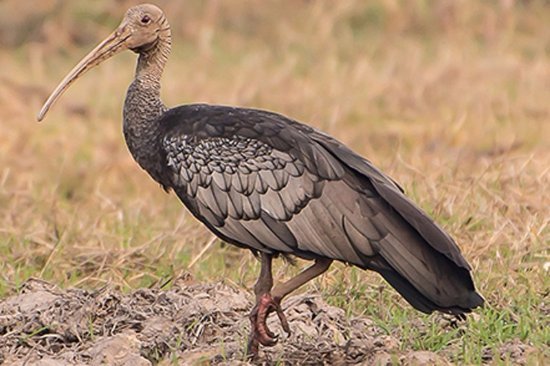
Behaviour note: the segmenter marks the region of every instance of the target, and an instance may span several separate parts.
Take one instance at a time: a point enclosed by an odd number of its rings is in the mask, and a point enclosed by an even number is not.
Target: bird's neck
[[[135,80],[141,83],[142,85],[155,90],[160,94],[160,80],[171,49],[171,37],[169,32],[162,35],[154,44],[147,46],[143,49],[139,50],[139,56],[136,71]]]
[[[125,104],[125,112],[141,109],[139,116],[143,116],[142,112],[146,112],[149,119],[156,116],[153,114],[163,112],[158,110],[158,106],[164,106],[160,98],[160,82],[171,48],[171,37],[169,27],[162,32],[158,39],[154,44],[146,46],[138,50],[139,56],[134,80],[129,88]],[[139,94],[140,98],[136,98],[133,94]],[[136,115],[131,117],[140,117]]]
[[[164,112],[166,108],[162,102],[160,96],[160,82],[170,50],[170,38],[166,39],[159,39],[155,44],[144,50],[140,50],[135,77],[128,90],[124,107],[124,121],[125,125],[144,125],[155,123],[156,119]]]
[[[167,109],[160,99],[160,81],[170,49],[170,36],[160,39],[148,49],[140,50],[135,78],[128,90],[124,106],[123,117],[124,124],[123,129],[126,142],[131,153],[135,160],[156,179],[155,173],[160,163],[155,160],[159,157],[158,151],[160,142],[160,126],[158,122],[159,118]]]

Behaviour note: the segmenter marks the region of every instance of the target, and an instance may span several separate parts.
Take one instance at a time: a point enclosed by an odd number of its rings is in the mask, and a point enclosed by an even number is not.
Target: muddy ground
[[[28,280],[18,293],[0,302],[0,363],[7,365],[128,365],[134,366],[183,364],[246,365],[244,353],[249,326],[247,315],[252,305],[251,293],[221,283],[204,285],[191,284],[180,278],[170,290],[141,289],[125,294],[108,287],[95,291],[76,289],[62,290],[54,285],[38,280]],[[318,295],[305,294],[291,297],[283,304],[293,332],[290,337],[282,336],[278,345],[272,348],[263,348],[260,359],[262,364],[328,364],[332,365],[363,364],[406,364],[410,365],[435,364],[448,364],[447,359],[430,352],[407,352],[400,349],[398,340],[387,335],[370,320],[364,317],[348,318],[342,309],[327,305]],[[271,329],[281,331],[273,315],[270,319]],[[520,348],[519,357],[524,353]]]

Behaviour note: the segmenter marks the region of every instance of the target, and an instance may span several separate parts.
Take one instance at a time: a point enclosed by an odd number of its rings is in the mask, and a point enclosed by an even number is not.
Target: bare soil
[[[127,365],[135,366],[183,364],[247,365],[244,353],[249,327],[247,315],[252,305],[252,294],[222,283],[196,285],[182,279],[177,280],[170,290],[152,289],[141,289],[126,294],[109,287],[94,291],[79,289],[63,290],[52,284],[33,279],[25,283],[18,293],[0,302],[0,363],[7,365]],[[290,337],[283,335],[275,347],[262,349],[260,364],[267,364],[336,365],[373,364],[446,365],[449,361],[431,352],[407,352],[400,350],[398,340],[387,335],[370,320],[364,317],[349,318],[342,309],[327,305],[318,295],[305,294],[291,297],[283,304],[293,332]],[[282,331],[273,316],[269,321],[272,329]]]

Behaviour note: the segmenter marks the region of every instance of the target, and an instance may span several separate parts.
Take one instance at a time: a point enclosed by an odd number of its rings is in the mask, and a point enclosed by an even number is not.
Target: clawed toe
[[[279,302],[276,302],[276,306],[275,310],[280,322],[283,329],[286,333],[289,337],[291,334],[290,326],[282,309]]]
[[[274,346],[278,341],[278,335],[272,332],[267,325],[267,318],[272,312],[276,313],[285,332],[290,336],[290,330],[288,322],[280,306],[280,301],[274,300],[270,294],[266,293],[261,296],[250,314],[249,318],[251,322],[251,332],[248,347],[248,355],[256,355],[258,348],[258,344],[265,346]]]

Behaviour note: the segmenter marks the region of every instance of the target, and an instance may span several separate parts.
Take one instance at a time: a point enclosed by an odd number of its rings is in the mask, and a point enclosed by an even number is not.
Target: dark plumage
[[[288,325],[280,307],[281,298],[327,269],[333,259],[378,272],[415,308],[426,313],[436,310],[462,317],[484,301],[476,291],[470,273],[470,268],[453,239],[407,197],[399,186],[371,163],[323,132],[278,114],[261,110],[197,104],[168,109],[160,100],[160,77],[170,49],[170,31],[164,13],[150,4],[130,8],[118,30],[87,56],[64,80],[49,99],[39,117],[43,117],[48,108],[70,83],[88,69],[124,48],[130,48],[139,54],[136,77],[129,88],[124,108],[124,134],[130,151],[138,163],[167,190],[173,190],[193,215],[224,241],[254,251],[262,259],[262,270],[255,288],[258,302],[251,315],[252,329],[249,351],[256,355],[259,343],[272,346],[277,340],[264,323],[270,312],[277,313],[287,331]],[[279,254],[315,260],[315,264],[293,279],[272,289],[271,259]]]
[[[322,257],[339,260],[363,268],[377,271],[416,308],[427,313],[437,310],[459,315],[480,304],[482,299],[475,291],[468,265],[454,241],[408,198],[394,182],[370,163],[330,136],[278,114],[259,110],[200,104],[181,106],[168,111],[160,117],[163,155],[168,167],[159,183],[174,190],[189,210],[223,240],[242,247],[271,254],[291,254],[308,259]]]

